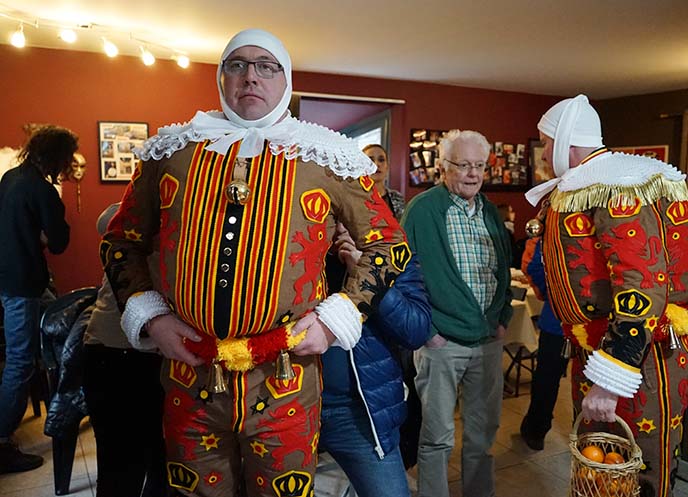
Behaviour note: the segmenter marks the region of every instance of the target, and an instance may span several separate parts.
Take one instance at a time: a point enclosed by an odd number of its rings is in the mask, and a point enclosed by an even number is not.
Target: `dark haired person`
[[[69,227],[65,220],[65,208],[53,184],[57,184],[69,172],[78,144],[78,137],[69,130],[56,126],[49,125],[40,128],[33,134],[19,155],[20,165],[6,173],[0,182],[0,291],[0,297],[4,310],[4,326],[6,345],[6,362],[0,386],[0,474],[25,471],[39,467],[44,460],[39,456],[24,453],[9,439],[20,423],[26,408],[29,382],[32,375],[39,335],[39,314],[40,298],[49,280],[44,248],[55,254],[63,253],[69,243]]]
[[[370,176],[375,182],[374,187],[393,213],[396,219],[401,219],[404,212],[405,204],[404,196],[399,192],[387,186],[387,180],[389,172],[389,164],[387,152],[381,145],[375,144],[369,144],[364,147],[363,151],[377,167],[377,171]]]

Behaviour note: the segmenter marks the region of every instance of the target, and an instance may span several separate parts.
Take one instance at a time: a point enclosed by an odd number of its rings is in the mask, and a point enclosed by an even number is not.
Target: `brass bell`
[[[230,202],[235,204],[244,205],[248,202],[251,192],[249,185],[244,181],[240,179],[235,179],[227,186],[226,190],[226,194]]]
[[[537,237],[542,235],[544,231],[544,226],[542,222],[537,218],[533,218],[527,222],[525,227],[525,231],[528,237],[531,238]]]
[[[670,323],[668,326],[669,350],[673,350],[682,349],[682,345],[680,340],[677,335],[672,325]]]
[[[274,375],[277,380],[281,380],[288,381],[294,379],[296,376],[291,363],[290,357],[288,351],[283,349],[278,356],[275,363],[275,375]]]
[[[569,338],[565,338],[564,344],[563,344],[561,352],[561,358],[566,360],[570,359],[572,350],[572,344],[570,339]]]
[[[208,390],[212,393],[223,393],[227,391],[227,385],[223,368],[218,359],[214,358],[210,366],[208,374],[207,386]]]

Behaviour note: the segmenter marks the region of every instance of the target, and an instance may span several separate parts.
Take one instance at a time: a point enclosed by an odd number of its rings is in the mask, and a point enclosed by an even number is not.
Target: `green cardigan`
[[[511,250],[509,238],[495,206],[482,194],[484,220],[495,247],[498,263],[497,279],[499,284],[492,302],[484,315],[473,293],[460,274],[450,247],[446,227],[446,217],[451,201],[447,188],[443,184],[434,187],[412,199],[406,209],[402,222],[412,250],[418,256],[432,305],[432,332],[465,346],[477,346],[496,334],[496,327],[500,324],[507,326],[513,312],[511,307],[510,272]]]

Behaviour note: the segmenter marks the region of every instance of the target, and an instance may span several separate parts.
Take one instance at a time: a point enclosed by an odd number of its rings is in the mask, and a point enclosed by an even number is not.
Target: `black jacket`
[[[44,429],[45,434],[52,437],[60,437],[69,433],[74,427],[78,427],[80,420],[88,414],[83,388],[83,336],[95,304],[97,288],[85,288],[60,297],[46,309],[41,324],[43,360],[51,376],[49,383],[54,391],[50,391],[51,398]]]
[[[40,297],[47,285],[49,278],[47,266],[40,237],[42,232],[46,235],[50,252],[58,254],[65,250],[69,241],[69,226],[65,220],[65,208],[56,190],[40,173],[34,166],[25,163],[6,172],[0,182],[0,293],[10,296],[25,297]]]

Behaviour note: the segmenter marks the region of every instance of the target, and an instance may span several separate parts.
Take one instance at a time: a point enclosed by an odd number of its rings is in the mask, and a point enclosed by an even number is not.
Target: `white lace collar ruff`
[[[596,157],[577,167],[569,169],[562,177],[557,187],[562,192],[576,191],[597,184],[615,187],[627,187],[643,185],[658,174],[670,181],[685,181],[686,175],[670,165],[656,159],[652,158],[615,152],[609,152]]]
[[[271,152],[277,154],[284,152],[287,159],[300,158],[304,161],[311,161],[330,169],[338,176],[345,178],[357,178],[361,176],[373,174],[377,168],[368,157],[358,147],[354,140],[320,125],[301,121],[289,116],[272,126],[265,128],[241,128],[231,123],[219,111],[203,112],[199,111],[190,122],[173,124],[158,129],[158,134],[146,140],[141,148],[135,150],[139,158],[144,160],[168,158],[191,142],[212,141],[205,149],[224,154],[233,143],[243,139],[239,156],[252,157],[262,152],[264,140],[268,141]]]

